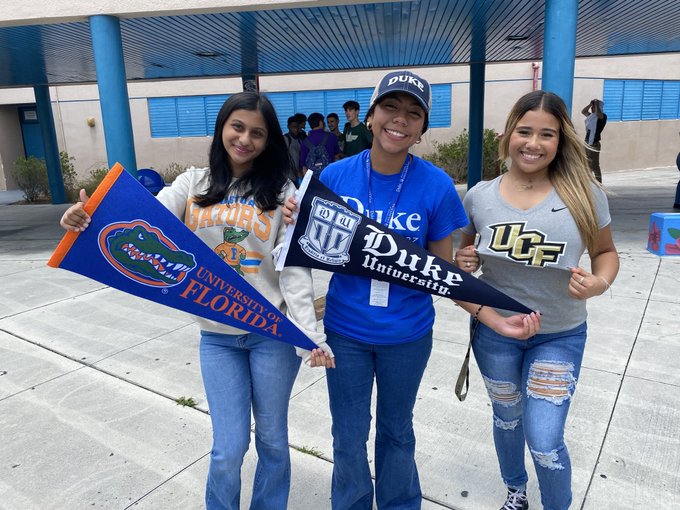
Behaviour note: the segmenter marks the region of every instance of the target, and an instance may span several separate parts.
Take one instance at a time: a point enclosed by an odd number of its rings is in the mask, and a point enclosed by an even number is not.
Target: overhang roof
[[[122,18],[120,22],[127,78],[132,80],[332,71],[375,68],[467,64],[471,59],[472,25],[484,27],[487,62],[542,60],[545,0],[418,0],[385,3],[370,3],[203,14]],[[680,0],[579,0],[576,57],[585,57],[680,52]],[[96,82],[96,75],[88,21],[5,27],[0,28],[0,87]]]

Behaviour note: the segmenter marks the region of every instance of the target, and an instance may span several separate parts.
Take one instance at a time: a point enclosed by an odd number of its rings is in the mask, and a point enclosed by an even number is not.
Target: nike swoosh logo
[[[558,212],[562,210],[567,209],[566,205],[565,207],[560,208],[556,209],[553,207],[551,210],[551,212]]]

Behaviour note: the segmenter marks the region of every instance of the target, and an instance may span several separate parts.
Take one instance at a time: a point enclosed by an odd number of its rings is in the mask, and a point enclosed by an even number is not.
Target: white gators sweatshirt
[[[257,207],[252,197],[245,199],[237,195],[229,195],[224,202],[203,208],[194,203],[194,196],[205,193],[209,185],[209,168],[196,169],[192,167],[177,177],[171,186],[162,189],[157,196],[158,200],[222,258],[275,306],[289,317],[308,337],[325,350],[331,351],[325,344],[325,334],[316,332],[316,317],[313,302],[313,284],[310,268],[287,267],[281,272],[275,271],[272,255],[274,248],[284,240],[286,228],[280,208],[264,212]],[[207,331],[228,334],[245,334],[249,332],[197,316],[200,328]],[[280,194],[284,201],[296,191],[290,180]],[[296,348],[298,353],[305,361],[309,361],[309,351]]]

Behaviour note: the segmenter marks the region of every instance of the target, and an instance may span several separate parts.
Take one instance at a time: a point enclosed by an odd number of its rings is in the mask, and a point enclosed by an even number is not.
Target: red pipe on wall
[[[533,89],[534,91],[538,89],[538,74],[540,66],[539,62],[532,62],[533,83]]]

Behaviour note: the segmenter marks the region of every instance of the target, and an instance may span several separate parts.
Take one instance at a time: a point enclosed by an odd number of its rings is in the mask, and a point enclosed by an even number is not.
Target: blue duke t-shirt
[[[434,320],[434,309],[431,295],[390,283],[388,307],[369,306],[371,279],[364,277],[333,274],[327,295],[324,323],[326,328],[340,334],[371,344],[398,344],[416,340],[431,330]],[[441,240],[468,223],[463,207],[450,177],[441,169],[417,157],[409,156],[413,158],[393,215],[388,227],[426,249],[428,242]],[[355,156],[343,159],[328,166],[321,175],[321,181],[355,210],[382,223],[387,213],[400,177],[399,173],[387,176],[371,171],[371,187],[375,212],[368,210],[368,180],[365,164],[368,150]]]

